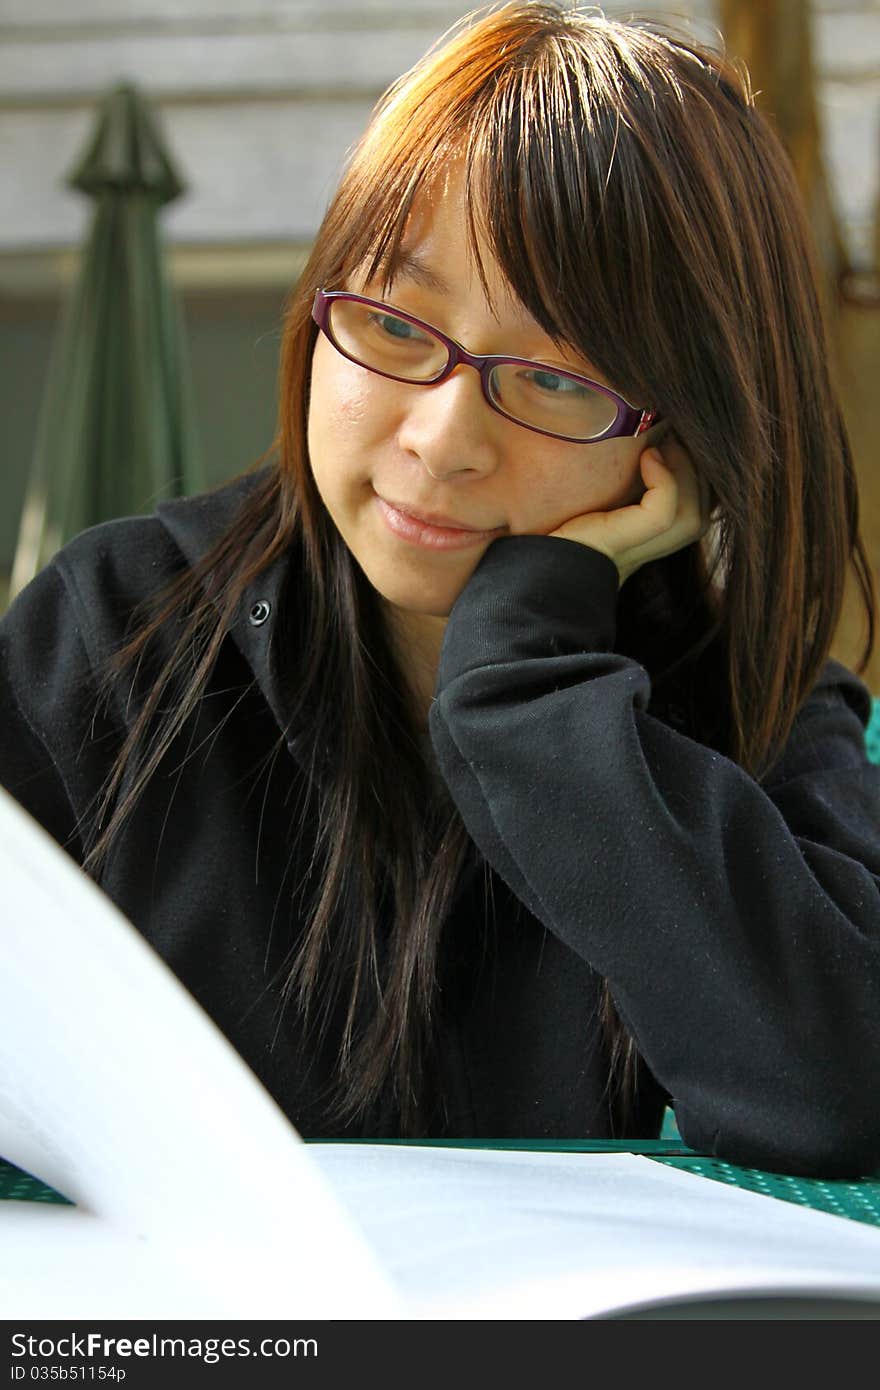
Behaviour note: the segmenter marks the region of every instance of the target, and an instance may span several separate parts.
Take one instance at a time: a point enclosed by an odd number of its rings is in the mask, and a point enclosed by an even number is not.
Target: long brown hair
[[[89,864],[95,874],[144,784],[193,712],[247,584],[295,541],[303,546],[307,572],[299,618],[304,636],[290,697],[310,717],[309,736],[327,755],[317,824],[322,886],[303,929],[283,989],[323,1033],[339,1000],[347,1004],[332,1114],[357,1116],[390,1084],[405,1135],[430,1129],[431,1043],[443,921],[469,842],[452,800],[432,800],[405,689],[373,593],[319,501],[306,451],[314,289],[338,286],[357,265],[389,277],[414,198],[454,158],[463,158],[474,254],[482,233],[520,302],[548,334],[592,360],[628,399],[650,402],[670,422],[714,496],[716,520],[708,538],[640,569],[619,592],[617,645],[649,670],[655,704],[760,780],[777,756],[828,652],[839,620],[848,566],[856,572],[869,622],[861,673],[874,647],[873,579],[859,534],[856,478],[829,370],[813,254],[790,164],[777,138],[754,107],[746,74],[723,57],[653,24],[622,24],[546,3],[510,3],[466,17],[381,99],[323,220],[310,259],[286,306],[275,461],[261,476],[234,528],[194,570],[185,573],[116,661],[116,671],[134,671],[156,632],[173,619],[180,624],[180,639],[134,723],[108,785]],[[602,1014],[618,1123],[624,1130],[639,1061],[606,988]],[[391,928],[380,960],[377,925],[389,911]],[[171,682],[180,695],[170,709],[163,697]]]

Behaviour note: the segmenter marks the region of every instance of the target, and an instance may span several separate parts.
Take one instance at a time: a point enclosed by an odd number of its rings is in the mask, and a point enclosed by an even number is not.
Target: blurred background
[[[129,490],[95,496],[90,505],[119,510],[149,510],[160,495],[212,485],[242,470],[270,446],[274,430],[280,316],[285,295],[298,274],[348,150],[361,134],[378,94],[472,5],[442,0],[148,0],[0,0],[0,416],[6,443],[0,481],[0,612],[8,599],[15,565],[19,582],[71,523],[52,517],[47,471],[82,426],[107,445]],[[880,474],[874,428],[880,364],[880,0],[694,0],[663,4],[642,2],[637,8],[608,2],[605,14],[666,18],[748,62],[760,106],[774,118],[792,154],[821,254],[834,337],[835,365],[861,480],[863,530],[876,573],[880,573]],[[128,356],[114,349],[135,320],[164,364],[151,375],[143,361],[135,387],[121,374]],[[849,603],[833,653],[853,666],[865,637],[856,605]],[[130,402],[139,390],[174,427],[154,439]],[[90,419],[72,418],[64,397],[92,371]],[[865,676],[875,696],[880,694],[880,651]],[[134,188],[142,195],[123,207],[113,201]]]

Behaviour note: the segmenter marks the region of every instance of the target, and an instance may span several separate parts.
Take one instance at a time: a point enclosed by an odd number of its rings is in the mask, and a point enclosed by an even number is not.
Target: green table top
[[[880,1174],[857,1179],[809,1179],[733,1165],[695,1152],[678,1140],[662,1138],[658,1140],[619,1142],[597,1140],[545,1141],[413,1141],[399,1140],[377,1141],[392,1144],[414,1143],[433,1146],[580,1153],[635,1153],[704,1177],[861,1222],[880,1226]],[[67,1199],[44,1184],[0,1159],[0,1199],[68,1204]],[[374,1141],[331,1141],[336,1142],[378,1142]]]

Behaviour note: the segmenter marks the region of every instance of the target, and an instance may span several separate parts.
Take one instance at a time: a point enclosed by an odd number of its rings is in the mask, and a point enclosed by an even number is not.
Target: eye
[[[589,388],[580,383],[552,372],[537,369],[522,373],[522,377],[540,391],[557,396],[576,396],[585,397],[591,395]]]
[[[402,342],[426,342],[430,340],[413,325],[393,315],[376,312],[371,312],[368,317],[370,324],[378,329],[383,336],[396,339]]]

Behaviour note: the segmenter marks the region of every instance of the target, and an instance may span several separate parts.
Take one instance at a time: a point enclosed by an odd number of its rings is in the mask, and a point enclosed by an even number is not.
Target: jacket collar
[[[303,763],[304,754],[281,678],[275,634],[279,627],[286,581],[291,569],[291,552],[280,556],[251,583],[243,593],[229,634],[249,667],[292,753]],[[159,518],[191,567],[197,565],[234,523],[242,508],[265,476],[265,469],[236,479],[209,493],[161,502],[156,506]]]

